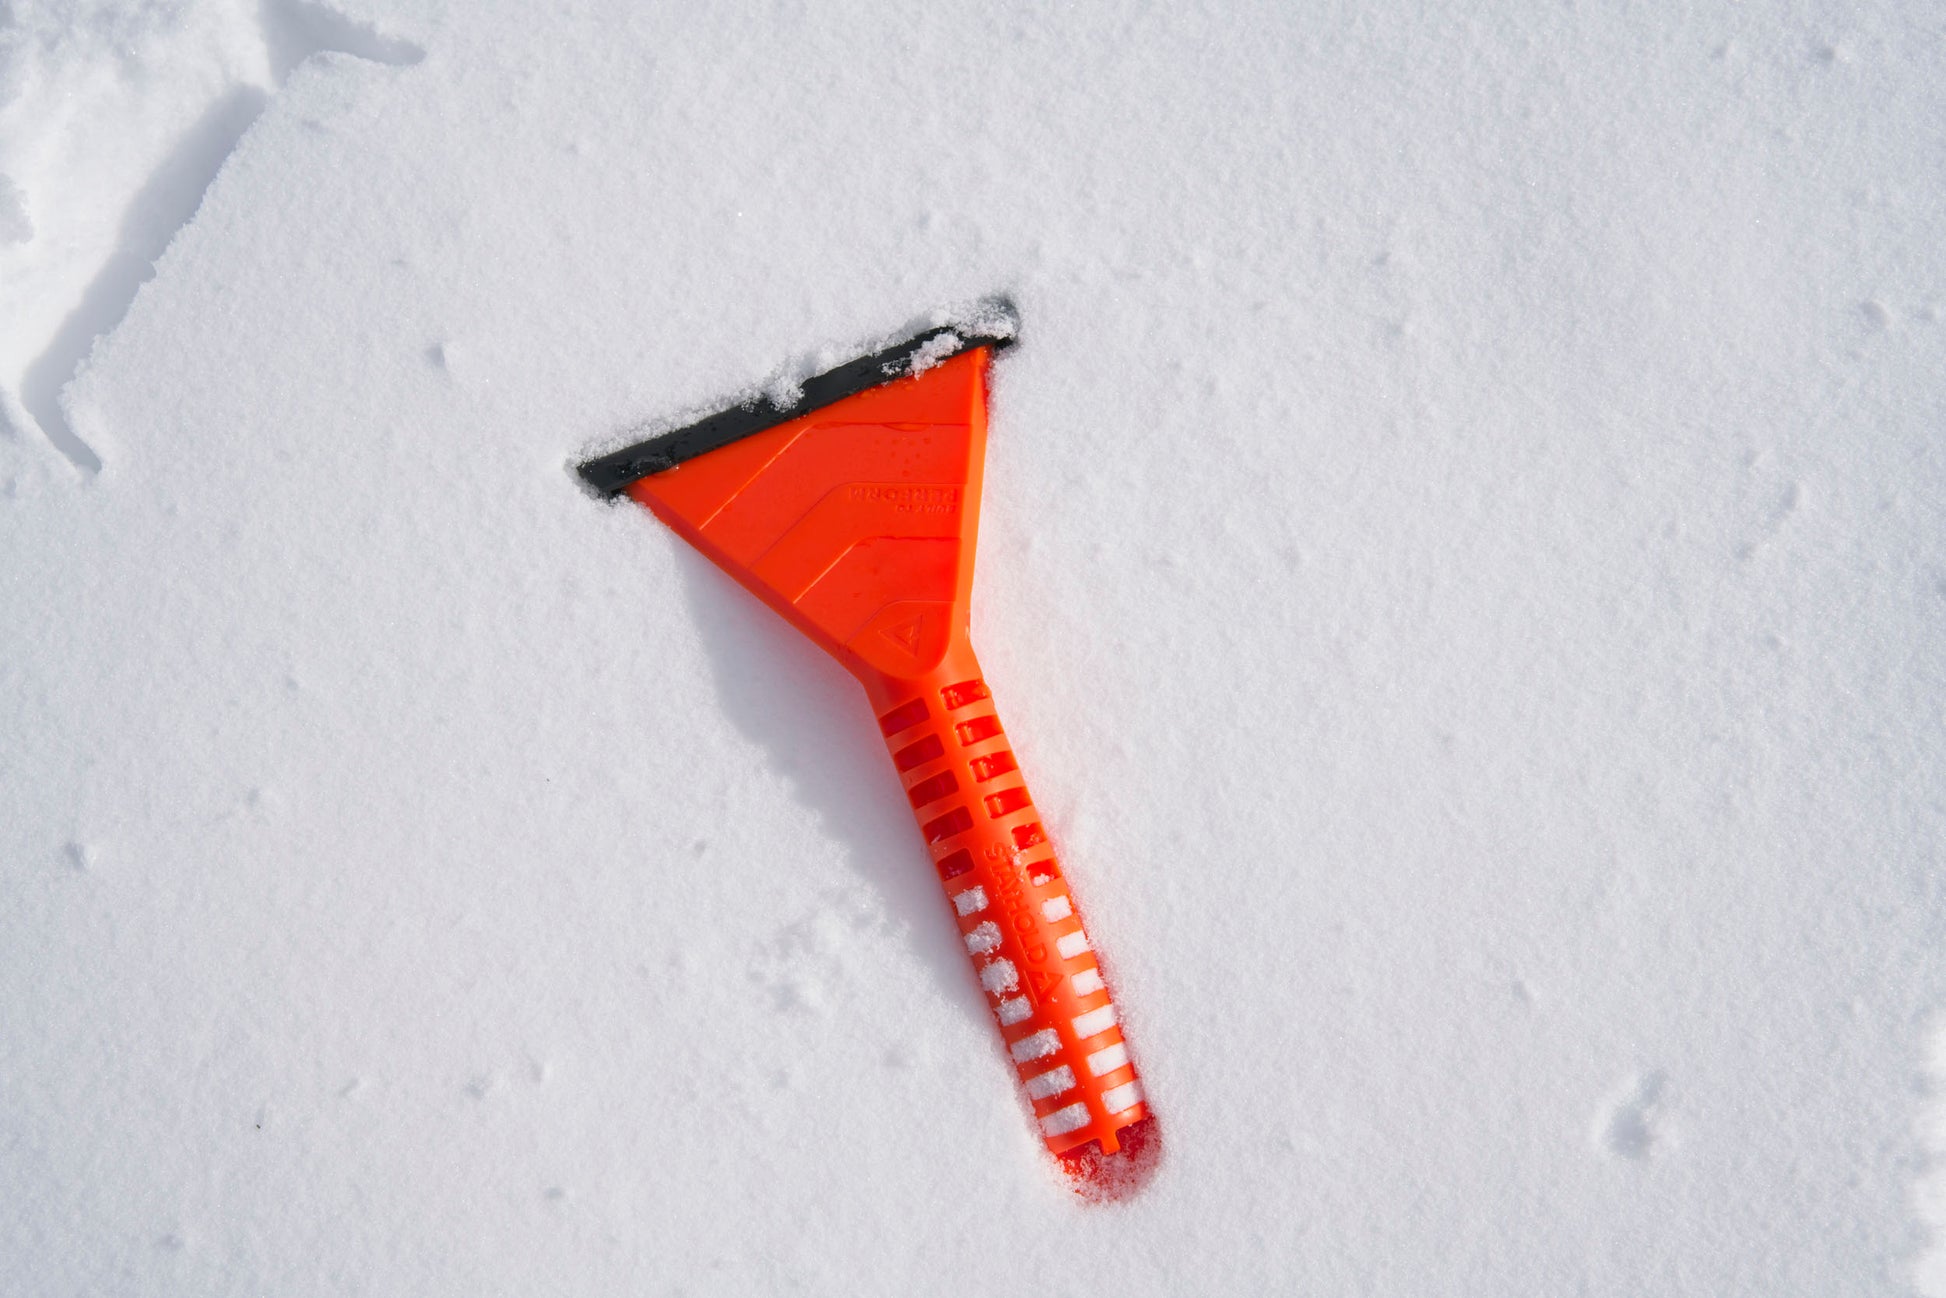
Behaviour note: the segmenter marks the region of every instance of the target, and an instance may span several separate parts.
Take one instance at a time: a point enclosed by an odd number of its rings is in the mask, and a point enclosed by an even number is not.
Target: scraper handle
[[[1119,1150],[1125,1129],[1149,1116],[1118,1016],[1077,907],[1025,785],[972,651],[957,645],[940,665],[919,679],[893,679],[861,671],[893,760],[1006,1046],[1051,1152],[1071,1155],[1095,1141],[1106,1155]]]

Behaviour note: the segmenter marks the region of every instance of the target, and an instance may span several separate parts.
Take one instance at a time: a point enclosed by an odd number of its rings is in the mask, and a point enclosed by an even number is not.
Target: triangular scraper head
[[[869,684],[871,675],[907,680],[928,673],[964,633],[974,557],[986,431],[986,347],[956,355],[916,375],[897,378],[636,480],[626,491]]]

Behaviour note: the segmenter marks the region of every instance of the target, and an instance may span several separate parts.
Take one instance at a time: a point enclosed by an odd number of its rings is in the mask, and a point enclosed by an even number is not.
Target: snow
[[[1055,1029],[1049,1028],[1012,1042],[1010,1052],[1015,1063],[1025,1063],[1051,1055],[1059,1049],[1059,1039]],[[1075,1128],[1069,1127],[1062,1130],[1071,1130]],[[1057,1131],[1048,1134],[1061,1134]]]
[[[1087,1125],[1090,1116],[1087,1106],[1082,1103],[1075,1103],[1055,1111],[1040,1119],[1040,1126],[1048,1136],[1062,1135]]]
[[[1124,1042],[1118,1042],[1090,1054],[1087,1061],[1090,1074],[1098,1077],[1130,1064],[1130,1055]]]
[[[1143,1092],[1139,1081],[1130,1081],[1108,1089],[1103,1094],[1104,1109],[1111,1114],[1118,1114],[1132,1107],[1143,1099]]]
[[[1064,1065],[1032,1077],[1024,1088],[1030,1098],[1038,1100],[1065,1093],[1076,1085],[1076,1078],[1071,1068]]]
[[[0,1212],[7,1285],[29,1294],[1259,1293],[1946,1294],[1941,1074],[1946,418],[1946,91],[1938,14],[1923,4],[1460,8],[889,6],[450,6],[439,0],[17,0],[0,10]],[[593,504],[567,471],[588,450],[838,361],[905,324],[1000,291],[1020,306],[1020,341],[996,363],[974,630],[992,691],[1102,962],[1165,1143],[1159,1175],[1127,1203],[1082,1202],[1051,1168],[869,714],[848,678],[636,508]]]
[[[1073,1017],[1071,1021],[1076,1038],[1082,1040],[1096,1035],[1116,1025],[1117,1019],[1115,1007],[1111,1004],[1107,1004]]]
[[[1002,958],[992,960],[980,967],[979,977],[983,988],[988,992],[996,995],[1003,991],[1010,990],[1019,985],[1018,971],[1011,961]]]
[[[964,935],[964,941],[970,955],[978,955],[995,949],[1001,943],[1001,935],[998,925],[986,920]]]

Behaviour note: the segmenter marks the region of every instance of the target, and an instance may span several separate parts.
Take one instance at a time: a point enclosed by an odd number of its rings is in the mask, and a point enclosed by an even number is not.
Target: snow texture
[[[0,1289],[30,1295],[630,1294],[1946,1294],[1946,885],[1946,528],[1946,26],[1928,4],[1218,6],[485,4],[416,0],[15,0],[0,6]],[[1047,1160],[863,700],[845,675],[638,509],[592,503],[566,466],[617,436],[838,361],[905,322],[1001,291],[1021,307],[1020,342],[997,363],[974,635],[1109,978],[1166,1145],[1158,1176],[1128,1203],[1084,1204]]]

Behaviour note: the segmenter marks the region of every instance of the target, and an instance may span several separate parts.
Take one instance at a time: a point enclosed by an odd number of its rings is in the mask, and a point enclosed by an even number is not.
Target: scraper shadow
[[[745,734],[763,745],[771,767],[786,779],[798,801],[815,815],[824,831],[844,847],[849,865],[884,897],[888,915],[911,926],[915,951],[948,997],[983,1018],[986,1002],[975,986],[952,921],[861,688],[847,672],[706,559],[683,546],[677,553],[685,599],[704,640],[724,714]]]

